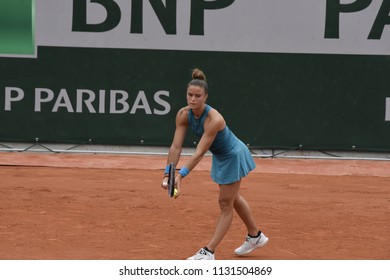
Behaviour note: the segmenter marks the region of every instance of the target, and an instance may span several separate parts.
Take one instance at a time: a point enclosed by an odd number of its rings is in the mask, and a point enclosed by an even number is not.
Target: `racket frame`
[[[169,197],[173,197],[174,196],[175,184],[175,165],[173,162],[169,164],[169,169],[168,186],[168,193]]]

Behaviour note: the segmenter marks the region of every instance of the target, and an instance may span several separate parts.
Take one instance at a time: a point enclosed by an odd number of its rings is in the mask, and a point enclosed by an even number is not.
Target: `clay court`
[[[217,202],[218,188],[211,180],[209,174],[212,159],[207,156],[183,182],[182,195],[177,199],[171,199],[161,187],[162,171],[167,159],[163,156],[28,153],[2,152],[0,156],[1,185],[0,190],[0,259],[6,260],[56,259],[159,260],[184,259],[193,254],[211,238],[219,211]],[[256,158],[257,169],[243,180],[241,192],[250,204],[260,227],[270,239],[268,245],[244,257],[236,257],[232,251],[244,241],[246,230],[236,214],[232,226],[216,253],[216,259],[233,260],[284,260],[365,259],[369,260],[390,259],[390,161],[295,159],[272,159]]]

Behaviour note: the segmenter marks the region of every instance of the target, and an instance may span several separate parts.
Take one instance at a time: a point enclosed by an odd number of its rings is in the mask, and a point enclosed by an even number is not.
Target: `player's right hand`
[[[167,189],[168,187],[168,177],[164,177],[162,181],[161,186],[163,189]]]

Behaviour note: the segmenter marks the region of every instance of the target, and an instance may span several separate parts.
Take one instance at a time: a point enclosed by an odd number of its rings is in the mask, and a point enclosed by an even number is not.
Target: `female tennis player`
[[[208,244],[188,260],[215,260],[214,252],[227,232],[232,222],[233,214],[233,209],[237,212],[247,228],[248,234],[244,243],[234,251],[236,255],[245,255],[263,246],[268,242],[268,238],[258,229],[247,201],[240,195],[239,190],[242,176],[243,178],[256,167],[248,147],[230,131],[222,115],[206,103],[208,96],[208,87],[204,73],[198,69],[193,69],[192,78],[187,87],[187,106],[180,109],[176,116],[176,127],[173,140],[168,155],[167,164],[174,162],[176,166],[179,161],[188,126],[200,139],[195,152],[181,168],[176,177],[176,186],[179,196],[181,189],[181,180],[188,175],[193,168],[200,162],[206,152],[210,150],[212,154],[212,164],[211,177],[219,186],[219,203],[220,213],[214,234]],[[162,187],[166,190],[169,165],[167,165],[162,183]]]

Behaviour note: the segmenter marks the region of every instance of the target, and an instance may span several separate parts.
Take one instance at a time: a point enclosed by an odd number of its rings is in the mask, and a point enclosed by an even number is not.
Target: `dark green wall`
[[[249,53],[221,52],[136,50],[38,47],[38,59],[16,58],[0,58],[0,141],[32,141],[36,138],[46,142],[67,142],[78,143],[92,139],[94,143],[111,144],[139,144],[142,139],[146,145],[169,145],[174,131],[174,118],[178,109],[185,104],[185,92],[192,68],[199,67],[204,70],[208,78],[210,90],[209,103],[223,114],[231,129],[246,143],[258,148],[292,148],[302,145],[305,149],[348,150],[354,145],[360,150],[390,151],[390,122],[385,122],[385,98],[390,96],[390,56]],[[131,109],[139,91],[144,91],[151,109],[161,110],[161,106],[154,99],[154,94],[161,90],[169,91],[170,96],[162,98],[171,105],[171,111],[165,115],[147,114],[140,108],[135,113],[109,114],[109,90],[122,90],[129,93],[128,103]],[[65,108],[59,108],[58,112],[51,111],[61,89],[65,89],[74,108],[76,108],[76,89],[90,89],[98,95],[99,90],[106,90],[106,113],[91,113],[83,106],[83,113],[68,112]],[[49,88],[56,94],[52,102],[42,104],[41,112],[34,112],[36,88]],[[5,87],[19,87],[26,93],[22,101],[13,102],[10,112],[5,110]],[[186,144],[191,145],[195,139],[189,135]],[[98,100],[93,103],[97,111]]]

